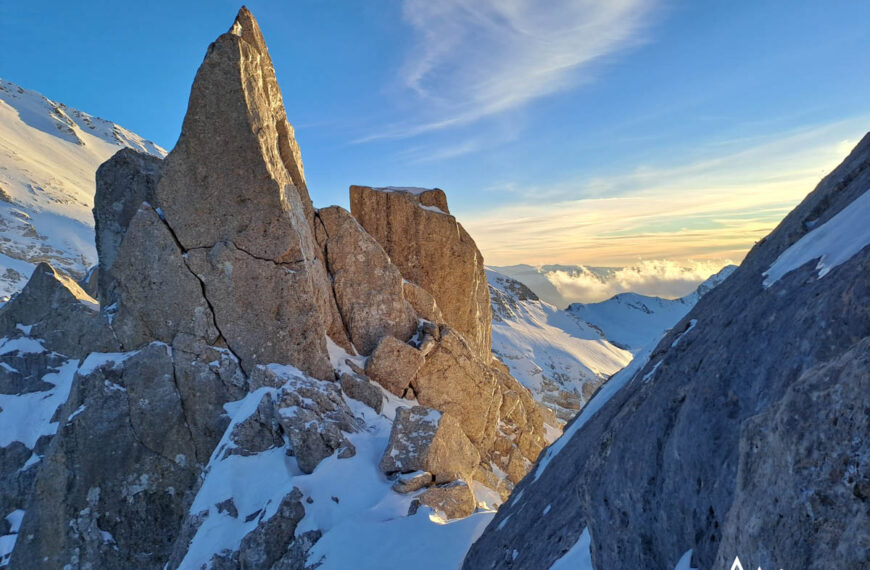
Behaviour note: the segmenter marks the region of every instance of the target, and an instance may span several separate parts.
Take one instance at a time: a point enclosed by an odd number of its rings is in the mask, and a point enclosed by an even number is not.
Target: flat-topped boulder
[[[445,322],[464,335],[480,357],[487,361],[491,350],[491,310],[489,294],[482,256],[473,239],[449,212],[444,192],[439,189],[393,188],[374,188],[363,186],[350,186],[350,210],[363,228],[379,242],[406,279],[420,286],[433,296]]]

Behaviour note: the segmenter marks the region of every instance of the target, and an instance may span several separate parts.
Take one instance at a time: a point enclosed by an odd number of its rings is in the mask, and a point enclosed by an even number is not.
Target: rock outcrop
[[[80,369],[68,402],[60,415],[64,420],[38,473],[13,556],[12,567],[31,568],[53,568],[87,566],[111,568],[134,567],[157,567],[167,560],[177,528],[190,503],[186,492],[196,484],[195,446],[183,414],[182,403],[172,379],[173,369],[169,346],[156,343],[126,358],[106,359],[94,354]]]
[[[79,357],[94,351],[111,351],[118,347],[106,320],[100,316],[98,303],[83,291],[74,280],[59,273],[47,263],[40,263],[34,270],[25,287],[12,299],[0,308],[0,336],[20,336],[25,329],[28,335],[43,339],[45,348],[68,356]]]
[[[324,263],[314,238],[313,212],[292,127],[288,123],[269,54],[258,26],[248,10],[242,9],[230,31],[212,43],[195,79],[180,139],[165,160],[165,169],[155,192],[167,224],[202,285],[224,341],[240,357],[246,370],[269,362],[290,363],[319,378],[332,377],[326,346],[326,330],[335,330],[336,311],[331,297]]]
[[[97,297],[103,305],[110,306],[116,301],[112,268],[128,226],[143,202],[147,202],[154,207],[158,207],[155,192],[162,173],[163,160],[153,155],[136,151],[128,148],[119,151],[99,167],[96,174],[96,190],[93,213],[95,223],[96,245],[100,263],[97,270]]]
[[[438,189],[386,188],[376,189],[363,186],[351,186],[350,191],[351,212],[365,230],[378,241],[406,279],[421,287],[433,296],[447,324],[464,335],[479,356],[486,362],[491,352],[491,305],[482,256],[471,237],[449,212],[444,192]]]
[[[309,568],[306,556],[321,536],[319,528],[299,527],[315,497],[296,478],[379,456],[388,428],[393,430],[378,471],[373,464],[364,476],[393,482],[394,500],[424,504],[448,519],[470,515],[477,507],[472,480],[506,495],[536,459],[544,443],[543,414],[529,394],[490,353],[490,307],[480,251],[450,213],[443,191],[406,192],[350,191],[362,220],[335,206],[314,211],[305,181],[299,149],[287,119],[268,52],[254,17],[243,7],[230,30],[212,43],[196,76],[179,142],[164,161],[126,150],[100,167],[95,205],[99,264],[84,282],[96,288],[101,304],[48,265],[39,265],[24,290],[0,309],[0,393],[14,397],[35,425],[4,432],[0,456],[0,507],[23,517],[11,563],[13,567],[214,568]],[[382,196],[397,204],[383,216],[373,210]],[[201,543],[226,532],[226,549]],[[322,502],[314,507],[312,519],[330,515]],[[425,406],[399,407],[398,397]],[[384,227],[360,221],[394,219]]]
[[[177,334],[188,334],[214,344],[219,334],[214,322],[214,314],[203,294],[203,285],[187,265],[187,261],[168,227],[150,205],[143,203],[130,223],[112,269],[115,294],[118,300],[106,310],[113,315],[113,328],[123,348],[127,350],[135,349],[154,341],[172,343]]]
[[[785,251],[850,208],[865,208],[870,179],[870,135],[768,236],[759,242],[733,274],[700,299],[692,311],[661,340],[646,362],[613,379],[603,389],[611,398],[592,402],[597,412],[580,417],[515,491],[520,497],[503,506],[466,558],[465,568],[549,566],[589,529],[593,564],[599,568],[671,568],[691,548],[693,568],[728,568],[738,554],[745,568],[860,568],[868,565],[867,476],[866,415],[866,340],[870,335],[870,248],[866,247],[819,276],[817,257],[770,282],[764,276]],[[841,247],[853,245],[854,233],[847,228],[826,226]]]
[[[381,460],[380,469],[387,474],[408,473],[421,471],[431,473],[435,483],[451,482],[462,479],[470,479],[474,469],[480,461],[480,455],[465,435],[456,420],[448,414],[420,406],[410,408],[398,407],[387,448]]]
[[[345,209],[336,206],[318,210],[317,219],[323,234],[322,243],[337,305],[347,332],[356,349],[363,355],[370,355],[381,339],[388,335],[406,342],[417,330],[417,316],[409,303],[405,300],[402,275],[392,263],[383,249],[357,222]]]

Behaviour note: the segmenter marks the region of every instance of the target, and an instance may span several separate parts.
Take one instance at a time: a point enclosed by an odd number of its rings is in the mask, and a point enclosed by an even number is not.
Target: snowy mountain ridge
[[[92,213],[95,185],[94,175],[98,166],[121,148],[127,147],[161,157],[167,152],[157,145],[116,124],[72,108],[0,78],[0,297],[12,294],[23,286],[37,262],[46,261],[74,277],[81,277],[97,260],[93,236],[94,223]]]
[[[697,289],[688,295],[675,299],[666,299],[633,293],[621,293],[605,301],[585,304],[577,303],[569,305],[566,311],[575,318],[599,329],[610,342],[619,347],[636,354],[648,345],[657,341],[665,331],[682,319],[703,296],[723,281],[737,268],[733,265],[728,265],[699,285]]]

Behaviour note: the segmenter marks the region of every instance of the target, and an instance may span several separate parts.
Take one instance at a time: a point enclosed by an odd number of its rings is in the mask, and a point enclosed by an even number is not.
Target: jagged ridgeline
[[[351,187],[351,213],[339,207],[313,209],[299,151],[264,40],[252,14],[243,7],[229,31],[212,43],[194,81],[180,139],[165,160],[131,150],[120,151],[98,169],[94,212],[99,265],[83,288],[42,263],[21,293],[0,309],[4,394],[33,393],[43,417],[33,433],[9,435],[14,444],[4,447],[0,511],[16,513],[17,540],[9,562],[13,568],[161,568],[190,567],[301,568],[323,534],[314,516],[326,508],[293,482],[329,459],[350,485],[369,475],[360,469],[353,434],[387,429],[370,467],[391,481],[403,516],[425,504],[445,520],[470,515],[483,495],[505,499],[545,447],[545,424],[555,420],[491,353],[491,310],[483,259],[474,242],[449,211],[444,191],[433,189]]]

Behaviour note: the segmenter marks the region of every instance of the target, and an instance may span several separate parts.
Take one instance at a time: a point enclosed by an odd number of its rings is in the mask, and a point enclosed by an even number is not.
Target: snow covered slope
[[[657,341],[665,332],[682,319],[701,297],[720,283],[735,270],[737,266],[729,265],[705,281],[692,293],[684,297],[672,300],[631,293],[622,293],[602,302],[585,304],[577,303],[568,306],[567,312],[581,322],[595,327],[601,331],[608,340],[617,346],[636,354],[643,348]]]
[[[492,335],[494,353],[499,356],[518,380],[531,390],[536,399],[555,411],[559,418],[566,421],[575,415],[604,381],[631,361],[633,354],[610,343],[600,331],[537,297],[534,293],[520,282],[491,270],[487,270],[493,311]]]
[[[129,147],[161,157],[167,154],[162,148],[111,122],[95,117],[53,101],[36,92],[24,89],[0,78],[0,298],[21,289],[37,262],[45,261],[75,277],[81,277],[97,260],[93,236],[93,217],[91,212],[95,188],[94,174],[98,166],[121,148]]]

